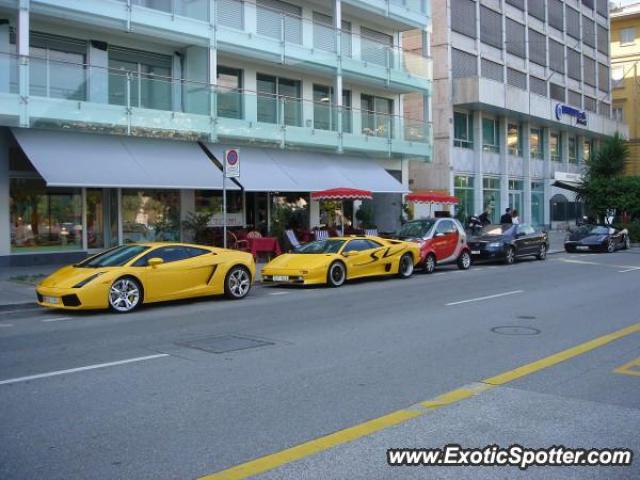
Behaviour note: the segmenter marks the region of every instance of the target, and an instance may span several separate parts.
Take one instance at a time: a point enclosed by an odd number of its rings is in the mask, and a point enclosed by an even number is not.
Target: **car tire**
[[[436,263],[436,259],[435,254],[431,253],[426,256],[424,267],[422,271],[426,274],[430,274],[434,272],[435,271]]]
[[[251,289],[251,275],[248,269],[241,265],[232,266],[225,277],[224,292],[226,297],[233,300],[238,300],[247,296]]]
[[[607,253],[613,253],[616,251],[616,247],[615,244],[612,239],[609,239],[607,243],[606,250]]]
[[[399,265],[398,272],[397,276],[402,279],[406,279],[411,277],[414,271],[414,264],[413,257],[410,253],[406,253],[399,259]]]
[[[505,256],[504,261],[507,265],[511,265],[516,262],[515,261],[516,253],[514,247],[510,246],[508,246],[505,252]]]
[[[341,286],[345,283],[346,279],[346,269],[345,265],[341,262],[335,260],[329,267],[327,274],[327,283],[331,288],[337,288]]]
[[[624,239],[623,245],[623,249],[627,250],[631,248],[631,241],[629,236],[627,234]]]
[[[547,247],[544,243],[540,245],[539,251],[536,257],[539,260],[546,260],[547,256]]]
[[[129,313],[135,310],[143,301],[143,291],[140,282],[136,279],[132,277],[120,277],[113,282],[109,288],[108,299],[109,308],[116,313]]]
[[[576,253],[576,248],[574,247],[565,246],[565,251],[568,253]]]
[[[460,270],[467,270],[471,267],[472,260],[471,256],[469,252],[465,250],[461,254],[458,258],[457,261],[457,265]]]

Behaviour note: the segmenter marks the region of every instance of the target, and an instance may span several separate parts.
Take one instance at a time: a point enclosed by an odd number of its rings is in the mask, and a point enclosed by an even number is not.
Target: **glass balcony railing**
[[[424,156],[430,155],[431,124],[420,120],[379,112],[356,109],[350,105],[338,106],[329,102],[259,92],[218,87],[199,82],[82,64],[76,64],[35,57],[23,57],[20,62],[15,55],[1,54],[0,65],[9,65],[9,74],[4,82],[0,80],[0,95],[12,93],[16,101],[0,101],[0,119],[11,113],[12,105],[21,105],[20,98],[28,96],[28,108],[21,112],[27,118],[21,123],[35,127],[72,128],[145,136],[203,138],[223,138],[276,143],[282,146],[306,146]],[[26,69],[29,81],[28,92],[20,92],[20,68]]]

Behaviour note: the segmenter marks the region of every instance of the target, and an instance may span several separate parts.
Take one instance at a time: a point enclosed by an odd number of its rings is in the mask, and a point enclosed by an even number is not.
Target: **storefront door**
[[[86,192],[87,249],[103,249],[112,247],[118,245],[118,205],[117,190],[113,189],[93,189],[89,188]]]

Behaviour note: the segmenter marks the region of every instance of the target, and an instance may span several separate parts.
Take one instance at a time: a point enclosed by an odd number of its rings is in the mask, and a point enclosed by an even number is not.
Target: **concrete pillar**
[[[501,215],[509,204],[509,181],[508,164],[509,158],[508,154],[507,139],[508,119],[504,116],[500,116],[498,119],[498,143],[500,151],[500,210],[499,214]]]
[[[474,162],[473,170],[474,172],[474,202],[476,214],[481,214],[485,207],[483,201],[483,176],[482,145],[483,141],[482,136],[482,116],[480,111],[472,111],[473,125],[473,140]]]
[[[342,59],[342,48],[341,44],[342,37],[341,33],[342,21],[341,0],[334,0],[333,11],[333,25],[336,35],[336,51],[338,60],[334,85],[334,91],[337,119],[336,125],[339,139],[338,142],[338,151],[343,152],[343,137],[342,133],[343,129],[342,123],[343,95]]]
[[[561,161],[563,168],[563,170],[568,171],[569,157],[569,135],[567,131],[563,130],[560,133],[560,143],[561,141],[560,149]]]
[[[519,214],[520,220],[522,223],[531,221],[531,174],[530,176],[531,166],[530,135],[531,126],[528,122],[524,122],[522,127],[523,135],[522,143],[523,151],[523,205],[522,210]]]
[[[9,148],[8,129],[2,128],[0,131],[0,265],[3,265],[2,257],[10,254],[11,248],[10,201],[9,161]]]
[[[10,36],[10,27],[8,19],[0,19],[0,52],[4,52],[0,54],[0,93],[9,93],[10,87],[10,72],[11,58],[10,51],[11,53]]]
[[[217,119],[217,70],[218,66],[217,59],[217,50],[214,37],[212,38],[208,49],[208,75],[209,93],[208,91],[209,99],[209,113],[211,117]],[[217,126],[216,122],[211,122],[210,140],[213,142],[217,141]]]
[[[19,0],[18,18],[16,35],[17,39],[17,51],[19,58],[18,76],[19,78],[19,95],[23,98],[28,98],[29,94],[29,60],[30,46],[29,42],[30,24],[30,0]],[[25,127],[29,127],[29,101],[22,102],[23,107],[20,116],[20,126]]]
[[[96,41],[91,41],[88,48],[88,64],[92,66],[89,69],[88,101],[91,102],[106,104],[108,103],[108,93],[109,71],[108,55],[106,42]]]

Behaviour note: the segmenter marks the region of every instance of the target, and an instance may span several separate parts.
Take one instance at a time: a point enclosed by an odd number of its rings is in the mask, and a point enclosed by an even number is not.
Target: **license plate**
[[[589,247],[587,246],[576,246],[577,250],[589,250]]]
[[[274,282],[275,281],[287,281],[289,280],[289,276],[275,275],[273,277]]]
[[[471,251],[472,255],[478,255],[480,254],[480,250],[473,250]]]
[[[52,304],[57,304],[59,300],[57,297],[48,296],[44,296],[43,298],[43,302],[45,303]]]

